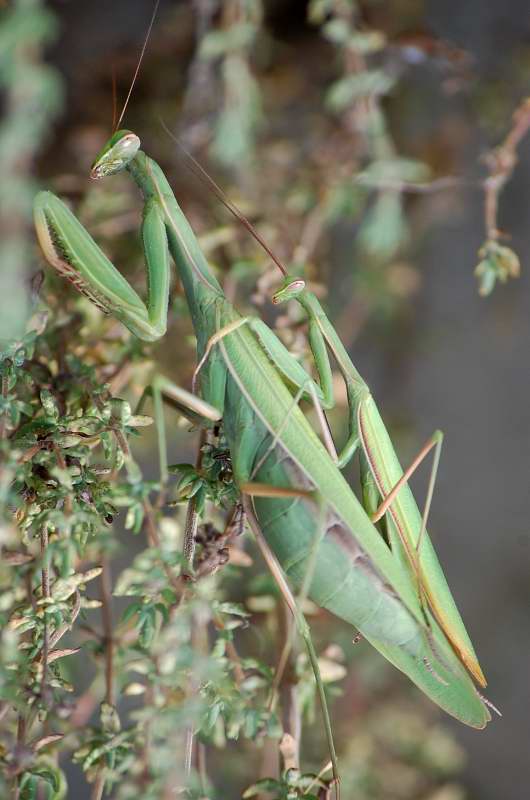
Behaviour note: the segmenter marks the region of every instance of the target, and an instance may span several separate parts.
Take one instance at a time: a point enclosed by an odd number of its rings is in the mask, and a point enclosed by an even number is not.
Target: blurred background
[[[202,162],[292,269],[303,270],[327,308],[358,369],[371,387],[406,464],[436,427],[446,433],[429,529],[489,682],[487,695],[503,712],[484,732],[471,731],[439,713],[363,643],[352,649],[347,628],[319,613],[313,621],[320,647],[336,641],[343,648],[349,667],[332,708],[347,798],[430,798],[434,800],[517,800],[528,797],[529,696],[527,674],[529,646],[529,436],[530,135],[517,143],[518,162],[499,199],[500,242],[519,257],[522,275],[479,295],[503,269],[489,259],[480,283],[474,274],[479,250],[490,237],[485,216],[485,181],[493,168],[485,157],[513,128],[512,116],[530,91],[530,14],[526,0],[399,0],[381,1],[302,0],[162,0],[140,73],[122,124],[140,135],[144,149],[162,165],[230,296],[276,325],[291,349],[302,351],[305,340],[296,309],[274,314],[268,299],[278,278],[266,257],[185,164],[166,127]],[[142,287],[138,197],[122,177],[95,187],[87,178],[90,163],[110,133],[113,121],[113,72],[119,109],[127,92],[152,13],[152,4],[143,0],[24,2],[1,4],[0,53],[6,65],[0,159],[6,177],[0,221],[3,295],[21,290],[17,275],[41,266],[27,221],[27,203],[38,185],[68,197],[120,267]],[[185,306],[176,290],[168,338],[151,349],[151,357],[180,384],[189,386],[194,361]],[[235,796],[257,776],[244,773],[239,745],[231,744],[227,756],[212,755],[210,776],[219,797]],[[146,474],[156,476],[155,439],[146,432],[136,450]],[[182,432],[169,435],[172,461],[193,460],[193,442]],[[302,758],[317,769],[323,746],[310,731]],[[69,767],[71,797],[92,796],[77,767]],[[117,573],[131,562],[130,533],[121,533],[123,545],[112,569]],[[413,479],[418,498],[425,496],[427,469]],[[330,419],[340,439],[344,399]],[[246,594],[231,587],[229,596],[244,602]],[[267,615],[256,613],[266,637]],[[18,29],[8,15],[21,14]]]

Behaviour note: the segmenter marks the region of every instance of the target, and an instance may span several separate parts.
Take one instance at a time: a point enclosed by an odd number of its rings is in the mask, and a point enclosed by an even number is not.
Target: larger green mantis
[[[235,480],[245,495],[247,508],[294,587],[301,587],[309,574],[308,594],[313,601],[354,625],[387,659],[411,678],[434,702],[467,725],[482,729],[491,718],[486,703],[473,684],[485,685],[484,677],[417,507],[369,389],[354,366],[320,304],[301,279],[287,276],[273,298],[275,304],[295,299],[308,314],[309,340],[319,380],[314,381],[261,319],[242,317],[225,297],[159,165],[140,150],[140,139],[130,131],[117,131],[98,155],[91,172],[95,179],[127,170],[141,191],[145,200],[142,231],[148,278],[148,301],[144,303],[61,200],[49,192],[40,192],[35,201],[35,223],[40,244],[48,262],[106,312],[114,315],[139,338],[151,341],[165,335],[171,254],[183,285],[196,336],[200,395],[222,420],[231,455]],[[340,457],[336,458],[331,443],[323,444],[298,406],[302,398],[311,400],[319,411],[333,404],[330,350],[346,383],[349,407],[349,437]],[[364,489],[361,503],[339,469],[358,451]],[[385,536],[373,522],[374,512],[380,503]]]

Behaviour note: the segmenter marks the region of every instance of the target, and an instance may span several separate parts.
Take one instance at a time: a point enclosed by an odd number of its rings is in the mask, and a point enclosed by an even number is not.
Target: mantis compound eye
[[[284,284],[273,296],[272,299],[273,304],[277,305],[297,297],[301,292],[305,290],[306,285],[304,280],[299,278],[294,279],[290,278]]]

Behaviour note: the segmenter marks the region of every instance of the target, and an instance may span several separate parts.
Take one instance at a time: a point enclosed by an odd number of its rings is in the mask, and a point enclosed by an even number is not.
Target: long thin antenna
[[[113,110],[112,123],[112,132],[116,131],[117,127],[117,91],[116,70],[114,64],[112,67],[112,106]]]
[[[267,244],[251,223],[235,205],[231,202],[223,191],[214,180],[202,166],[169,129],[163,120],[159,119],[164,130],[185,156],[188,161],[188,165],[194,173],[214,194],[219,200],[230,212],[247,230],[261,246],[280,270],[284,276],[288,275],[287,269]]]
[[[138,76],[143,59],[157,14],[160,0],[156,0],[149,25],[143,44],[138,62],[135,71],[126,99],[122,110],[118,120],[114,128],[114,131],[118,129],[123,119]]]

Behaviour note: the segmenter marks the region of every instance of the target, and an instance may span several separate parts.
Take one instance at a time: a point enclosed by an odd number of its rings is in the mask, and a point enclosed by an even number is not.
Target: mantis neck
[[[127,169],[143,194],[145,201],[144,220],[152,208],[152,204],[156,206],[165,227],[169,248],[185,291],[187,301],[192,317],[196,334],[200,326],[204,326],[204,310],[217,300],[224,297],[221,287],[212,272],[200,248],[197,238],[178,204],[172,190],[159,165],[142,151],[138,151],[134,159],[129,162]]]
[[[363,379],[352,363],[351,359],[335,329],[327,317],[320,303],[314,294],[306,290],[300,294],[298,300],[307,313],[310,319],[314,319],[320,330],[322,335],[333,353],[346,384],[364,389],[366,385]]]

